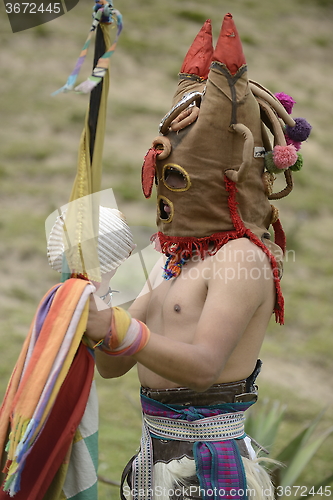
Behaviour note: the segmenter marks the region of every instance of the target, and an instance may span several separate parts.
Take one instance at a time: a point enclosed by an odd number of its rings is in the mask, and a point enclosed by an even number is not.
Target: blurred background
[[[225,14],[231,11],[241,37],[250,77],[273,91],[289,93],[296,102],[292,117],[305,117],[313,126],[310,138],[303,146],[304,168],[294,174],[295,187],[290,196],[276,203],[287,237],[288,254],[282,283],[286,304],[285,326],[277,326],[272,319],[261,355],[264,363],[259,380],[261,405],[267,400],[287,405],[275,447],[281,447],[321,410],[326,409],[318,430],[323,433],[332,423],[333,395],[332,387],[333,317],[331,304],[333,293],[332,231],[333,227],[332,123],[333,107],[333,0],[302,0],[271,2],[263,0],[208,0],[204,2],[188,0],[115,0],[114,6],[123,14],[124,27],[115,53],[111,59],[111,78],[104,154],[102,188],[113,188],[118,206],[142,240],[141,247],[147,254],[147,268],[155,258],[155,252],[146,248],[155,225],[155,199],[145,200],[141,191],[140,177],[143,157],[157,133],[160,120],[168,110],[177,84],[177,75],[189,46],[206,19],[212,19],[215,41]],[[77,6],[60,18],[34,28],[13,34],[2,2],[0,6],[0,113],[1,118],[0,133],[0,273],[0,398],[3,394],[40,298],[60,278],[48,265],[44,224],[49,214],[68,201],[75,175],[78,146],[88,102],[88,96],[71,93],[51,97],[51,93],[63,85],[73,68],[90,28],[93,2],[80,0]],[[104,381],[96,374],[100,403],[100,475],[119,482],[121,470],[139,446],[141,422],[136,373],[133,369],[122,379]],[[299,484],[310,486],[332,473],[333,439],[331,435],[321,446],[299,479]],[[136,253],[133,271],[119,273],[117,284],[125,300],[140,289],[144,276],[140,259]],[[100,483],[100,500],[118,498],[118,490]],[[91,72],[93,49],[92,45],[78,81],[84,80]]]

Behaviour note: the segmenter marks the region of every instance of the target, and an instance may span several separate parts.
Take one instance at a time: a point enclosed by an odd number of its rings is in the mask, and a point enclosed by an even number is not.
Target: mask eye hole
[[[158,215],[160,219],[161,220],[166,223],[171,222],[173,218],[174,210],[172,202],[167,198],[163,196],[159,196],[157,205],[158,209]]]
[[[189,176],[183,168],[178,165],[169,163],[169,164],[164,165],[162,175],[162,180],[165,186],[172,191],[178,191],[176,192],[188,190],[191,184]]]

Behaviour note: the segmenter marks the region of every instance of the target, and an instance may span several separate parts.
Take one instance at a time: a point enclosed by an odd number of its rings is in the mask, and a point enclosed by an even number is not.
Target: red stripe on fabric
[[[62,463],[70,446],[77,428],[81,420],[85,410],[90,391],[94,373],[94,359],[85,346],[81,343],[67,375],[61,387],[57,398],[40,436],[37,440],[27,458],[26,464],[22,474],[20,491],[15,496],[15,500],[42,500],[55,475]],[[0,490],[0,500],[8,500],[8,494]]]

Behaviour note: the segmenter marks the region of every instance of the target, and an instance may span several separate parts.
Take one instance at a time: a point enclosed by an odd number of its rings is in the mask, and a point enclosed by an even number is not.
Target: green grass
[[[262,0],[213,0],[204,4],[198,0],[144,0],[139,4],[133,0],[115,3],[124,16],[124,30],[111,61],[111,80],[104,152],[103,188],[113,187],[119,208],[124,212],[130,224],[153,227],[155,218],[155,193],[150,201],[143,199],[140,182],[142,160],[158,131],[159,121],[168,110],[177,84],[177,74],[190,44],[206,18],[212,18],[215,41],[225,13],[232,12],[243,41],[250,77],[276,92],[281,91],[291,94],[297,102],[293,116],[305,116],[314,127],[309,140],[303,147],[304,168],[294,175],[295,186],[292,195],[276,203],[288,238],[288,248],[295,251],[296,259],[286,263],[282,284],[286,302],[286,326],[280,327],[271,322],[262,353],[264,367],[260,382],[262,399],[280,400],[289,407],[277,445],[282,446],[298,428],[325,406],[330,406],[322,425],[328,426],[333,402],[330,382],[332,366],[332,234],[333,204],[331,117],[333,113],[331,91],[333,74],[332,53],[333,37],[331,0],[318,0],[269,2]],[[47,264],[44,221],[49,214],[68,200],[75,173],[78,145],[88,100],[86,96],[70,94],[51,97],[51,93],[64,84],[73,67],[89,30],[91,7],[81,1],[73,10],[64,16],[41,27],[13,35],[1,4],[0,29],[2,67],[6,68],[0,79],[1,111],[0,193],[2,206],[0,217],[0,263],[1,275],[0,300],[0,345],[2,349],[0,391],[2,395],[41,296],[60,278]],[[118,481],[123,466],[139,446],[140,418],[138,408],[138,386],[134,369],[122,379],[105,381],[97,377],[100,402],[100,474]],[[313,459],[302,480],[308,486],[331,467],[333,445],[331,436]],[[100,485],[100,500],[119,499],[116,488]],[[91,73],[92,47],[79,78],[80,82]],[[283,370],[296,374],[288,389]],[[124,288],[131,286],[132,275],[124,283]],[[142,278],[135,274],[135,282]]]

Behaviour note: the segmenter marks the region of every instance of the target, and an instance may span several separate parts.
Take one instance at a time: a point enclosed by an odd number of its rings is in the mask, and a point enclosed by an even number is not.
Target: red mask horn
[[[214,51],[212,43],[212,32],[211,21],[207,20],[204,24],[194,40],[185,57],[180,72],[182,74],[193,74],[198,76],[205,81],[208,77],[209,68],[212,60],[213,51]]]
[[[218,61],[226,66],[232,75],[235,75],[240,67],[246,64],[245,55],[244,57],[241,41],[235,25],[231,14],[229,13],[225,15],[215,50],[212,57],[212,61]]]

